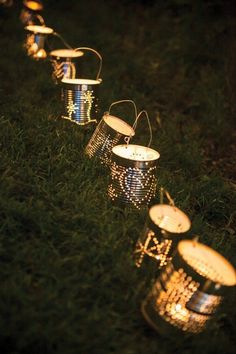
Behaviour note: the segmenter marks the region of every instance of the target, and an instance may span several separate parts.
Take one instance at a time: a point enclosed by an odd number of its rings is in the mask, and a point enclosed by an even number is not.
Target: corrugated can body
[[[34,33],[36,34],[28,34],[26,40],[25,46],[27,53],[27,55],[36,59],[38,59],[40,58],[40,54],[38,58],[38,53],[42,52],[43,53],[42,57],[45,58],[46,54],[45,49],[44,51],[45,39],[47,38],[44,36],[46,35]]]
[[[38,49],[40,49],[44,48],[45,41],[46,37],[44,34],[36,33],[34,35],[34,43],[36,43],[38,47]]]
[[[37,16],[40,14],[43,8],[43,4],[41,2],[37,1],[23,1],[23,4],[24,6],[21,12],[20,17],[21,22],[25,25],[33,25],[34,23],[36,24],[39,20]]]
[[[164,325],[164,330],[168,331],[168,324],[173,325],[174,327],[188,332],[197,333],[201,332],[210,318],[210,316],[186,309],[186,305],[189,300],[197,290],[200,284],[192,279],[186,272],[184,272],[182,268],[174,269],[170,265],[164,270],[161,277],[157,280],[147,298],[143,304],[142,310],[145,317],[150,324],[161,330],[160,325]],[[167,321],[162,323],[161,319]],[[163,283],[163,277],[165,280]],[[169,274],[167,273],[171,270]]]
[[[80,125],[85,125],[97,121],[98,111],[98,89],[100,82],[93,80],[71,79],[62,79],[62,90],[63,110],[62,117]]]
[[[90,158],[95,157],[95,156],[99,158],[102,164],[109,165],[112,147],[116,145],[119,141],[121,136],[120,134],[117,134],[111,129],[107,125],[104,120],[101,120],[99,124],[93,134],[85,150],[85,152]]]
[[[53,29],[49,27],[36,25],[29,25],[24,28],[29,32],[26,38],[26,41],[24,45],[27,51],[27,54],[33,58],[38,60],[39,59],[44,59],[48,56],[47,55],[45,48],[45,40],[47,36],[52,34],[53,33]]]
[[[148,205],[153,197],[155,197],[157,180],[156,175],[156,163],[160,155],[155,150],[137,145],[117,145],[112,150],[110,177],[110,182],[108,188],[108,195],[112,201],[139,209]],[[147,157],[147,150],[151,158]]]
[[[177,251],[172,260],[163,269],[147,297],[142,304],[142,312],[148,323],[158,331],[171,334],[173,331],[180,330],[192,333],[201,333],[205,328],[207,323],[212,317],[222,301],[224,297],[226,289],[236,285],[236,280],[235,269],[227,260],[218,253],[207,246],[192,240],[183,240],[178,243]]]
[[[134,131],[132,127],[127,124],[127,123],[116,117],[107,114],[103,116],[103,117],[93,134],[85,150],[85,152],[90,158],[95,157],[99,159],[102,164],[109,166],[111,162],[111,156],[112,148],[119,143],[124,142],[125,138],[134,135]]]
[[[160,269],[172,259],[172,255],[179,241],[184,238],[185,234],[191,227],[191,222],[187,215],[175,206],[173,206],[166,204],[158,204],[151,207],[149,211],[145,228],[137,242],[135,252],[135,262],[137,267],[141,267],[145,263],[152,261],[155,261],[155,268],[157,265]]]

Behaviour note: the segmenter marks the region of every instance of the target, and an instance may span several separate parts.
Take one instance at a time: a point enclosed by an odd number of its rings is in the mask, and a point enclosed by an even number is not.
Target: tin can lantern
[[[75,60],[84,55],[85,54],[81,51],[77,51],[71,48],[72,49],[68,48],[64,49],[57,49],[50,52],[51,61],[53,69],[52,78],[53,80],[56,84],[60,82],[63,78],[74,79],[79,75],[76,72],[76,64]]]
[[[141,309],[144,317],[151,326],[160,333],[171,334],[175,332],[183,331],[191,333],[199,333],[204,330],[208,321],[210,320],[225,296],[225,290],[236,284],[236,276],[234,267],[221,255],[211,248],[194,240],[181,240],[178,245],[176,253],[173,258],[162,271],[147,297],[142,304]]]
[[[111,104],[108,111],[103,115],[102,119],[99,123],[94,132],[89,142],[86,147],[85,152],[90,158],[97,157],[101,163],[107,166],[110,165],[111,153],[114,146],[124,141],[131,136],[134,136],[135,132],[133,127],[132,127],[127,123],[123,120],[115,116],[110,114],[112,106],[122,103],[132,103],[134,107],[135,120],[137,116],[137,110],[134,101],[130,100],[121,100]]]
[[[90,51],[94,53],[98,56],[100,62],[98,72],[95,80],[90,79],[78,78],[73,79],[69,78],[64,78],[61,80],[62,86],[62,99],[64,108],[61,117],[69,120],[79,125],[86,125],[90,123],[97,122],[98,108],[98,92],[99,86],[101,82],[100,75],[102,67],[102,58],[100,54],[95,50],[91,48],[84,47],[74,49],[77,51]]]
[[[51,35],[55,32],[52,28],[44,26],[36,25],[30,25],[25,27],[25,28],[29,33],[27,36],[25,46],[28,56],[29,56],[37,60],[44,59],[48,56],[47,55],[45,48],[45,41],[48,35]]]
[[[38,0],[24,0],[23,3],[24,6],[28,9],[32,11],[39,11],[43,10],[43,5],[42,1]]]
[[[149,147],[131,144],[127,140],[127,144],[117,145],[112,148],[110,174],[110,181],[108,187],[108,195],[111,200],[119,204],[137,208],[138,209],[148,205],[151,200],[155,195],[157,182],[156,175],[157,161],[161,155],[157,151]],[[141,111],[136,120],[144,113],[148,116],[146,111]],[[151,126],[148,118],[150,132],[151,134]],[[148,146],[150,146],[151,138],[150,139]]]
[[[146,262],[153,260],[160,269],[170,261],[179,241],[184,237],[186,232],[190,229],[191,225],[190,220],[186,214],[178,208],[171,202],[172,205],[166,204],[158,204],[151,207],[149,211],[145,228],[141,236],[136,243],[135,258],[136,267],[141,267],[146,260]]]
[[[43,5],[41,1],[30,1],[25,0],[24,2],[23,0],[23,8],[20,15],[20,19],[22,23],[26,26],[27,25],[33,25],[37,24],[38,20],[43,26],[44,22],[44,21],[40,13],[43,9]]]

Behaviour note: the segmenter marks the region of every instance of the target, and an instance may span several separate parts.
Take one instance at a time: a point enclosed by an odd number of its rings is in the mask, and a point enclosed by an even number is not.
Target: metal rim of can
[[[36,25],[29,25],[25,27],[25,29],[36,34],[43,34],[45,35],[50,34],[51,34],[55,31],[52,28],[44,26]]]
[[[136,135],[134,130],[130,125],[120,118],[109,114],[105,114],[103,117],[103,120],[108,127],[114,131],[122,135],[127,137]]]
[[[160,155],[157,151],[151,148],[144,146],[140,145],[128,144],[121,144],[123,145],[118,145],[113,148],[113,153],[118,156],[126,160],[136,161],[140,162],[144,162],[155,161],[159,159]],[[142,157],[142,153],[146,153],[146,157],[144,154]]]
[[[68,58],[68,59],[80,57],[84,55],[85,54],[81,51],[75,51],[74,49],[70,49],[66,48],[64,49],[56,49],[50,52],[50,56],[58,58],[58,59],[63,58],[63,59]]]
[[[218,292],[219,289],[223,287],[230,287],[236,285],[236,273],[234,268],[232,264],[224,257],[219,253],[210,247],[195,240],[183,240],[178,243],[177,249],[179,257],[183,265],[183,261],[193,272],[197,274],[200,279],[202,279],[205,284],[204,286],[209,289],[213,287],[213,292]],[[212,274],[211,269],[214,269],[215,275]]]
[[[150,227],[154,232],[158,233],[162,233],[163,229],[166,233],[165,239],[166,238],[171,238],[176,236],[179,237],[181,233],[182,234],[186,233],[190,229],[191,225],[191,222],[189,218],[185,213],[175,206],[172,206],[168,204],[157,204],[150,207],[148,215],[148,223]],[[168,213],[170,218],[174,219],[174,213],[176,213],[176,217],[179,217],[178,216],[182,219],[182,223],[177,224],[177,222],[176,221],[177,226],[185,226],[185,227],[181,229],[180,227],[175,230],[167,225],[161,225],[162,221],[163,223],[163,217],[161,220],[160,215],[165,217],[166,215],[168,218]]]
[[[88,88],[86,87],[98,85],[102,82],[100,80],[86,79],[75,79],[63,78],[61,81],[62,85],[66,88],[64,89],[81,90],[85,90]]]

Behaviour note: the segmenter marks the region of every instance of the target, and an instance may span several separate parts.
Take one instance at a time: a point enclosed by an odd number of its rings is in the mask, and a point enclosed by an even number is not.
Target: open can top
[[[172,206],[167,204],[159,204],[152,206],[149,211],[149,216],[154,225],[159,227],[161,229],[171,233],[178,234],[184,233],[188,231],[190,229],[191,225],[191,224],[190,220],[187,215],[178,208],[176,206]]]
[[[85,54],[81,51],[76,51],[73,49],[57,49],[50,52],[50,55],[54,57],[65,58],[75,58],[83,56]]]
[[[44,26],[36,25],[29,25],[24,28],[29,31],[38,34],[36,33],[41,34],[51,34],[55,31],[52,28]]]
[[[193,240],[182,240],[178,245],[178,251],[181,256],[185,261],[191,267],[199,274],[203,277],[208,279],[215,283],[220,284],[224,286],[232,286],[236,285],[236,273],[234,267],[220,254],[211,248],[205,245],[200,243]]]
[[[112,115],[106,114],[103,117],[104,120],[107,125],[111,128],[119,133],[124,135],[127,136],[134,136],[135,134],[135,132],[133,128],[127,123],[121,119]]]
[[[146,161],[147,162],[155,161],[159,159],[160,155],[157,151],[148,147],[139,145],[127,144],[121,144],[123,145],[118,145],[114,147],[113,146],[112,152],[122,158],[134,161],[138,161],[142,162]]]

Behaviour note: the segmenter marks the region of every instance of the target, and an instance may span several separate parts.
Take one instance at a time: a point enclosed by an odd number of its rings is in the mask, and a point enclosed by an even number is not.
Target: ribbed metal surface
[[[166,336],[172,337],[174,335],[179,335],[181,330],[184,332],[192,333],[196,334],[202,332],[205,328],[207,323],[211,318],[211,316],[207,315],[200,314],[186,309],[182,309],[182,315],[180,311],[177,316],[175,306],[180,305],[175,303],[165,303],[162,308],[158,311],[156,304],[157,298],[154,296],[148,296],[143,302],[141,308],[142,313],[144,317],[153,329],[155,329],[158,333],[162,333]],[[164,306],[166,306],[166,312],[164,307]]]
[[[187,232],[191,225],[189,218],[179,209],[177,207],[163,204],[159,204],[151,207],[148,214],[146,225],[143,232],[136,243],[135,256],[135,262],[137,267],[142,267],[144,260],[146,264],[151,259],[155,261],[155,266],[161,268],[170,261],[179,241],[185,237]],[[165,230],[167,229],[172,230],[172,232]],[[171,209],[172,215],[170,212]]]
[[[68,119],[80,125],[84,125],[92,122],[96,122],[98,110],[97,85],[91,86],[93,85],[80,85],[80,87],[77,84],[75,89],[71,89],[64,86],[62,90],[63,90],[62,99],[63,97],[63,107],[64,109],[62,114],[62,118]]]
[[[181,330],[194,333],[198,333],[204,330],[207,322],[213,315],[223,299],[226,288],[235,285],[235,274],[233,268],[225,259],[223,261],[221,255],[215,256],[217,258],[213,258],[212,253],[216,252],[204,246],[204,252],[202,252],[203,247],[195,241],[184,240],[179,242],[176,252],[172,259],[163,269],[144,302],[142,306],[142,311],[146,319],[152,326],[158,330],[160,325],[166,332],[171,331],[170,325]],[[225,261],[227,264],[227,269],[229,273],[227,274],[226,269],[216,276],[215,280],[212,280],[212,267],[222,269]],[[186,253],[190,252],[190,257],[197,258],[201,254],[196,267],[191,265],[189,261],[185,259]],[[202,267],[209,269],[209,273],[202,274]],[[196,251],[198,248],[202,253]],[[224,277],[220,277],[224,274]]]
[[[165,326],[168,334],[168,326],[171,325],[174,327],[188,332],[197,333],[201,332],[204,328],[207,322],[211,317],[208,315],[189,310],[186,306],[188,302],[197,290],[199,286],[198,282],[188,275],[186,271],[181,268],[174,268],[170,262],[163,270],[159,278],[154,285],[151,291],[143,304],[142,310],[145,317],[150,324],[157,328],[159,327],[160,323]],[[160,318],[167,322],[163,324],[160,320]]]
[[[126,134],[122,132],[117,131],[115,127],[111,127],[106,123],[105,118],[110,117],[111,116],[104,116],[97,127],[92,136],[85,150],[86,153],[90,158],[95,157],[99,158],[101,163],[108,166],[111,162],[111,158],[112,148],[116,145],[120,143],[125,141],[125,138],[129,136],[127,130]],[[130,133],[134,134],[132,128],[125,123],[129,127]],[[123,120],[122,123],[124,124]]]
[[[34,42],[38,45],[38,49],[44,48],[45,38],[46,40],[46,35],[42,34],[34,34]]]
[[[109,165],[110,161],[112,147],[116,145],[120,140],[123,136],[109,127],[103,119],[102,119],[97,127],[94,132],[85,150],[86,153],[90,158],[95,157],[99,158],[102,164]]]
[[[138,167],[126,167],[116,163],[114,155],[111,155],[113,159],[111,163],[110,178],[110,182],[108,188],[108,194],[111,199],[112,200],[122,204],[133,206],[139,209],[143,206],[148,205],[152,198],[155,196],[157,179],[155,175],[156,171],[156,166],[149,167],[147,162],[147,166],[142,168]],[[132,164],[132,161],[129,162]]]
[[[222,300],[222,296],[217,296],[205,293],[201,291],[196,291],[195,293],[187,304],[186,307],[190,310],[197,312],[197,313],[208,314],[208,315],[214,313]]]

